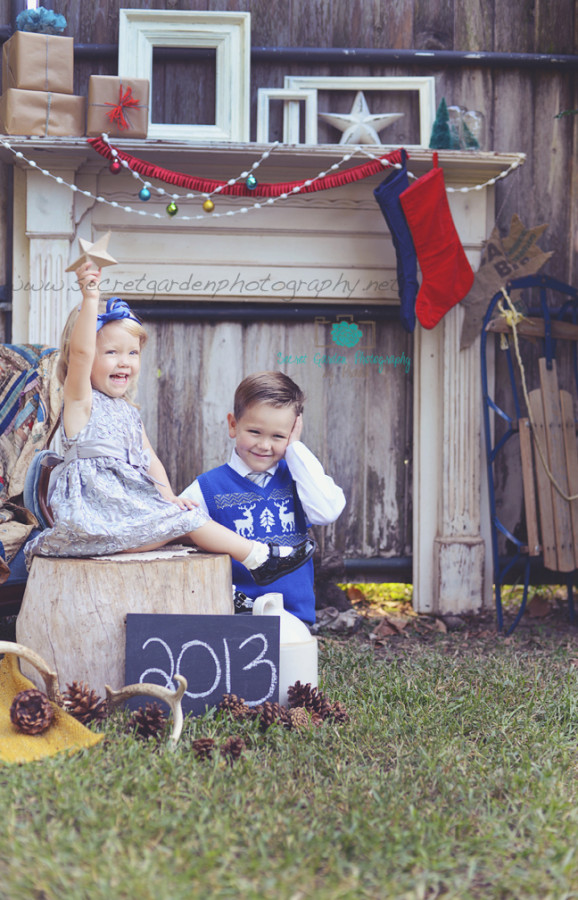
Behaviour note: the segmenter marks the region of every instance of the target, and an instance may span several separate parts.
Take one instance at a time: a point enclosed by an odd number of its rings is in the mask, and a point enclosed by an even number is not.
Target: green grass
[[[529,646],[524,636],[470,646],[448,636],[438,636],[429,643],[403,641],[380,657],[361,643],[322,641],[323,688],[330,698],[346,703],[352,721],[294,733],[272,728],[267,733],[210,715],[190,723],[176,752],[132,739],[114,721],[107,724],[107,741],[90,751],[37,763],[0,767],[0,899],[7,900],[175,900],[235,898],[263,900],[390,898],[414,900],[429,898],[536,898],[542,900],[578,897],[578,771],[576,745],[578,726],[578,670],[572,662],[577,646],[564,636]],[[231,733],[242,733],[249,749],[232,768],[218,758],[199,763],[191,751],[191,740],[202,735],[222,740]]]

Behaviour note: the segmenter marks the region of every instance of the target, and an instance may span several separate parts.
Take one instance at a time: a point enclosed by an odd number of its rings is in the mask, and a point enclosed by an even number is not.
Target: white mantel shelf
[[[119,150],[162,166],[186,170],[201,163],[223,167],[223,180],[238,172],[238,167],[253,163],[267,150],[271,151],[270,157],[262,163],[262,173],[269,169],[322,167],[340,160],[348,152],[354,152],[355,148],[337,144],[323,145],[278,145],[274,150],[271,144],[243,143],[197,143],[143,139],[133,140],[116,138],[110,144]],[[510,153],[438,150],[439,164],[444,170],[448,182],[469,186],[478,182],[481,175],[485,181],[496,176],[515,162],[522,164],[526,154]],[[38,162],[44,158],[77,165],[82,162],[98,164],[102,168],[110,162],[92,149],[85,138],[44,138],[0,135],[16,150]],[[408,153],[410,170],[419,176],[431,168],[433,151],[428,149],[412,150]],[[0,159],[26,168],[24,160],[16,158],[6,147],[0,146]],[[365,146],[370,153],[381,156],[396,150],[397,146]],[[344,168],[353,167],[370,160],[363,152],[357,152]]]
[[[114,232],[110,250],[120,260],[114,271],[122,286],[115,290],[131,302],[140,298],[127,287],[144,270],[158,282],[170,276],[173,293],[155,297],[158,301],[207,299],[207,292],[180,291],[179,284],[193,267],[197,278],[256,279],[269,273],[271,279],[332,279],[336,287],[320,298],[309,286],[293,298],[301,302],[324,302],[334,311],[341,302],[398,304],[394,247],[372,192],[387,170],[334,191],[298,194],[265,209],[231,217],[200,216],[196,222],[164,215],[167,198],[152,197],[145,207],[164,213],[157,219],[123,212],[123,203],[135,203],[138,187],[129,173],[110,174],[109,161],[95,152],[84,138],[41,138],[5,137],[13,149],[37,164],[33,167],[0,144],[0,160],[14,164],[14,253],[13,340],[55,344],[74,298],[63,270],[79,254],[78,237],[94,240],[109,229]],[[466,351],[459,350],[463,310],[458,304],[430,332],[417,325],[413,345],[414,399],[413,553],[414,607],[421,612],[470,612],[491,604],[492,584],[491,544],[482,439],[482,409],[479,338]],[[525,159],[524,154],[459,151],[438,151],[458,234],[474,271],[478,268],[483,244],[494,227],[494,185],[463,192],[459,188],[483,185]],[[271,145],[226,143],[196,144],[169,141],[115,139],[113,146],[171,170],[222,180],[237,176],[260,158]],[[282,145],[274,149],[256,173],[262,183],[311,179],[354,149],[341,145]],[[432,168],[432,150],[411,150],[408,169],[418,177]],[[345,298],[339,278],[362,284],[384,283],[378,294],[361,287]],[[248,301],[247,294],[224,291],[210,300]],[[94,201],[98,195],[125,197],[116,208]],[[40,172],[41,167],[79,188],[76,193]],[[369,159],[359,152],[344,165],[351,168]],[[248,203],[246,198],[227,197],[231,210]],[[396,147],[382,146],[366,148],[382,156]],[[282,298],[272,293],[255,299],[278,303]],[[188,207],[199,213],[202,207],[197,197]]]

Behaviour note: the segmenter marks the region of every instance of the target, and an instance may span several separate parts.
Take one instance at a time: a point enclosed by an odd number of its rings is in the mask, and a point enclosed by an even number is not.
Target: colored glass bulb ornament
[[[117,159],[110,164],[109,170],[110,172],[115,175],[120,173],[122,166],[121,162]]]
[[[249,174],[245,181],[246,188],[250,190],[254,190],[258,184],[257,178],[253,174]]]
[[[203,204],[203,210],[208,213],[212,212],[213,211],[215,206],[214,202],[210,199],[206,199]]]
[[[149,200],[151,196],[151,192],[150,191],[147,187],[143,187],[140,191],[139,194],[139,198],[141,201],[145,201],[145,202]]]
[[[171,217],[174,217],[178,212],[178,208],[177,204],[173,201],[172,201],[167,205],[166,210],[167,214]]]

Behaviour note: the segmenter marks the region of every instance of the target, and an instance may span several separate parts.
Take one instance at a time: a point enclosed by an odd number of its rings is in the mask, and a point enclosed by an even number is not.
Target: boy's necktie
[[[265,487],[271,477],[271,473],[267,472],[249,472],[246,477],[250,479],[254,483],[261,487]]]

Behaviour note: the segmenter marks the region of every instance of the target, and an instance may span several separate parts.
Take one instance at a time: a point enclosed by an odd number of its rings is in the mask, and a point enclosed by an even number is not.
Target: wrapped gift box
[[[85,109],[86,103],[84,97],[66,94],[9,88],[0,96],[0,130],[3,134],[33,136],[83,136],[85,129]]]
[[[73,94],[73,38],[17,31],[3,46],[2,61],[2,88],[3,92],[10,88],[53,92],[63,94]]]
[[[87,118],[87,136],[98,136],[103,132],[113,137],[146,138],[148,131],[149,107],[149,83],[148,79],[123,78],[112,76],[100,76],[92,75],[89,81]]]

